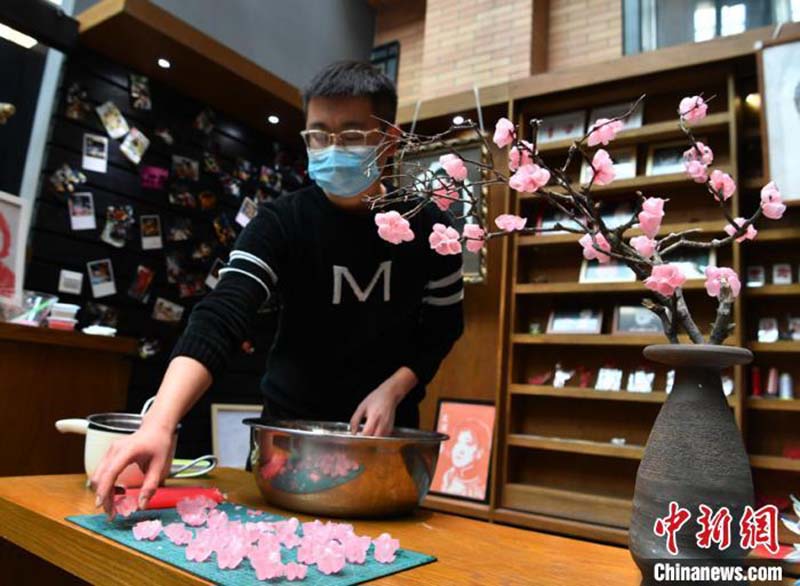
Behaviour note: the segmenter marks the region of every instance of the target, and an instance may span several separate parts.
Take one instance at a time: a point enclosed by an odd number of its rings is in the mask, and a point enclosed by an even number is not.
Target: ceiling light
[[[458,125],[463,124],[464,120],[463,116],[458,115],[453,117],[452,122],[453,124]]]
[[[169,69],[171,66],[171,62],[164,58],[159,58],[157,62],[158,66],[164,69]]]
[[[4,24],[0,24],[0,37],[12,42],[26,49],[30,49],[38,43],[36,39],[30,36],[24,34]]]
[[[761,104],[761,97],[759,93],[750,93],[745,97],[745,101],[751,108],[756,109],[760,108]]]
[[[271,124],[278,124],[280,120],[279,117],[273,114],[274,115],[269,115],[267,121]]]

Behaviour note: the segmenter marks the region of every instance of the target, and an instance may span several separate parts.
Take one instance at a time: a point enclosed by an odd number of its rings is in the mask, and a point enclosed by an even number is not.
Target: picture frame
[[[614,164],[615,176],[615,180],[628,179],[636,177],[637,171],[637,151],[634,145],[629,147],[622,147],[608,151]],[[584,185],[589,183],[592,177],[592,168],[588,161],[583,160],[582,163],[579,182]]]
[[[251,446],[250,429],[240,422],[246,418],[261,417],[263,410],[263,404],[242,404],[212,403],[210,407],[211,415],[212,453],[217,458],[218,466],[245,469]]]
[[[601,118],[612,119],[622,116],[628,112],[633,105],[634,101],[625,102],[596,107],[591,110],[589,115],[588,124],[591,125],[597,120]],[[627,130],[641,127],[643,123],[644,102],[640,102],[636,109],[627,117],[621,120],[623,124],[623,130]]]
[[[493,402],[485,401],[441,398],[438,402],[436,416],[436,430],[449,436],[448,440],[442,442],[436,468],[430,488],[430,493],[457,499],[484,503],[489,501],[496,414],[496,408]]]
[[[772,284],[777,285],[789,285],[793,283],[793,268],[791,264],[787,263],[777,263],[772,266]]]
[[[780,332],[778,319],[773,317],[763,317],[759,319],[758,326],[757,341],[761,343],[773,343],[778,341],[780,337]]]
[[[623,305],[615,307],[612,324],[612,334],[621,335],[663,334],[663,324],[658,316],[653,312],[641,305]]]
[[[470,137],[465,139],[457,139],[442,141],[428,145],[412,153],[406,153],[396,158],[394,171],[398,187],[410,186],[413,180],[431,183],[441,177],[445,177],[446,173],[439,162],[439,156],[456,150],[462,157],[489,165],[491,155],[484,141],[477,138]],[[484,283],[487,276],[487,246],[482,247],[477,253],[468,252],[464,244],[462,252],[463,264],[463,279],[465,283]],[[484,218],[488,216],[489,187],[480,183],[488,179],[487,170],[476,165],[468,165],[469,174],[465,182],[465,189],[470,189],[474,200],[481,201],[480,209],[475,210],[479,217]],[[449,210],[453,219],[452,226],[461,234],[466,222],[474,222],[475,218],[458,219],[468,213],[470,205],[465,198],[461,201],[452,203]]]
[[[623,375],[623,371],[618,368],[608,366],[599,368],[594,390],[603,391],[612,391],[616,392],[621,390]]]
[[[649,393],[653,392],[653,386],[655,379],[655,372],[644,368],[637,368],[629,373],[626,388],[626,392]]]
[[[537,230],[551,230],[557,224],[571,228],[580,229],[580,225],[569,217],[567,214],[549,206],[541,206],[537,214],[536,223]],[[537,233],[537,236],[544,237],[555,235],[564,234],[568,232],[564,230],[554,230]]]
[[[25,268],[25,251],[29,221],[28,204],[26,200],[6,192],[0,191],[0,304],[8,304],[12,306],[21,306],[23,298],[23,288]]]
[[[788,338],[793,341],[800,341],[800,317],[796,317],[788,316],[787,319],[787,330]]]
[[[761,51],[758,59],[763,100],[762,114],[767,134],[766,141],[766,162],[768,166],[763,175],[772,179],[780,188],[784,200],[800,200],[800,168],[794,155],[797,137],[800,133],[800,108],[797,104],[800,81],[800,70],[796,66],[800,59],[800,42],[795,41],[768,46]]]
[[[646,176],[654,176],[668,174],[681,173],[685,172],[683,154],[687,149],[687,144],[685,140],[679,140],[662,143],[651,144],[648,149],[646,163]],[[701,140],[705,142],[706,138]]]
[[[553,310],[550,314],[546,331],[547,334],[600,334],[602,330],[603,318],[603,311],[592,309],[582,309],[578,310]]]
[[[612,258],[608,263],[602,264],[595,260],[591,260],[583,259],[579,276],[579,283],[609,283],[632,282],[636,281],[636,275],[627,265]]]
[[[766,273],[764,265],[752,265],[747,267],[746,280],[746,287],[763,287],[766,283]]]
[[[681,270],[688,280],[705,279],[705,269],[710,266],[713,267],[717,265],[717,255],[715,249],[684,249],[671,254],[664,258],[665,262],[675,265]]]
[[[544,116],[539,117],[541,121],[539,128],[538,139],[538,144],[541,145],[562,140],[579,139],[583,136],[586,130],[587,119],[586,118],[587,114],[585,110],[578,110],[569,112]]]

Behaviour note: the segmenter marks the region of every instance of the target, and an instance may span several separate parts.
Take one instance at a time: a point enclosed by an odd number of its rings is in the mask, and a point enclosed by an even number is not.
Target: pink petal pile
[[[467,178],[468,170],[463,160],[455,154],[450,153],[440,156],[439,163],[448,175],[450,177],[456,181],[463,181]]]
[[[432,231],[429,237],[430,248],[441,255],[460,254],[462,249],[460,241],[460,236],[457,230],[449,226],[437,222],[433,227]]]
[[[130,496],[123,495],[115,498],[114,505],[114,512],[124,518],[126,518],[139,509],[138,507],[136,499]]]
[[[400,543],[385,532],[374,540],[368,536],[357,535],[351,524],[315,521],[301,524],[296,518],[273,522],[255,520],[263,512],[247,508],[245,518],[255,519],[248,521],[230,520],[226,512],[216,508],[214,501],[201,497],[197,499],[184,499],[175,507],[184,522],[171,523],[163,527],[160,520],[141,521],[131,529],[136,540],[156,540],[162,532],[174,545],[185,546],[185,559],[195,562],[206,562],[214,553],[217,566],[222,570],[239,568],[246,559],[254,570],[259,581],[283,578],[292,581],[305,579],[310,565],[327,576],[341,573],[348,564],[365,564],[371,546],[374,560],[385,565],[394,562]],[[193,532],[185,523],[187,519],[195,521],[200,515],[204,516],[204,527],[197,527]],[[297,562],[284,561],[283,554],[295,549]],[[302,529],[302,536],[297,532]]]
[[[393,244],[397,244],[410,241],[414,239],[414,234],[410,227],[410,223],[395,210],[384,213],[379,213],[375,215],[375,222],[378,227],[378,233],[381,238]]]

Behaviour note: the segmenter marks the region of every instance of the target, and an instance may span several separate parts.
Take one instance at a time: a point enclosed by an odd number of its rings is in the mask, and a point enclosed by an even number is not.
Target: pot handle
[[[87,433],[89,422],[87,419],[81,419],[76,418],[72,419],[64,419],[56,421],[55,426],[58,431],[62,433],[75,433],[84,435]]]

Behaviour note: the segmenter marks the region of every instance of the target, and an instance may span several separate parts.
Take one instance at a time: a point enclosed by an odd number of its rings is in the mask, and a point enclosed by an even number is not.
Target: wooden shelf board
[[[800,411],[800,399],[787,400],[768,398],[763,398],[749,397],[746,404],[748,408],[753,410],[776,411]]]
[[[512,336],[512,341],[516,344],[539,345],[568,345],[591,346],[632,346],[639,347],[652,344],[669,343],[663,335],[622,335],[600,334],[542,334],[534,335],[517,333]]]
[[[751,466],[755,468],[770,470],[794,472],[800,472],[800,459],[792,459],[780,456],[762,455],[751,455],[750,460]]]
[[[481,503],[473,502],[451,498],[439,495],[428,494],[423,501],[422,507],[433,510],[485,520],[489,520],[490,510],[488,503]]]
[[[748,348],[753,352],[770,353],[796,353],[800,352],[800,342],[788,341],[779,341],[772,343],[766,343],[752,342],[748,344]]]
[[[766,242],[785,241],[800,240],[800,228],[796,227],[790,227],[786,228],[770,228],[759,230],[757,238],[752,242]]]
[[[628,530],[608,526],[560,518],[550,515],[535,514],[502,507],[492,510],[491,518],[494,522],[574,537],[624,546],[628,544]]]
[[[630,523],[633,500],[568,490],[514,483],[508,483],[503,487],[502,506],[533,513],[546,514],[579,521],[585,521],[622,528],[626,528]]]
[[[783,296],[789,296],[800,295],[800,284],[794,284],[790,285],[766,285],[759,287],[749,287],[745,288],[745,295],[748,297],[760,297]]]
[[[514,395],[521,395],[570,398],[594,400],[603,400],[656,403],[663,403],[668,395],[663,391],[644,393],[621,391],[599,391],[591,388],[569,387],[557,388],[545,385],[511,384],[508,391]]]
[[[576,243],[581,235],[570,233],[565,234],[546,234],[519,236],[517,240],[517,245],[523,247],[544,246]],[[688,229],[697,228],[702,230],[706,233],[722,233],[726,223],[721,221],[709,221],[705,222],[691,222],[671,224],[664,224],[658,234],[664,236],[674,232],[680,232]],[[625,233],[633,237],[642,233],[638,228],[634,228]]]
[[[608,293],[637,292],[644,294],[646,290],[642,282],[637,281],[631,282],[595,283],[579,283],[571,282],[549,283],[516,283],[514,289],[515,294],[535,295],[560,294]],[[700,290],[704,288],[704,280],[695,279],[686,282],[683,287],[684,291]]]
[[[153,3],[146,0],[102,0],[76,16],[80,26],[80,43],[134,70],[171,87],[246,123],[253,128],[287,142],[301,143],[297,132],[304,125],[300,92],[297,88]],[[156,65],[160,56],[169,59],[172,65],[171,69],[162,69]],[[267,117],[273,114],[281,118],[278,125],[267,125]]]
[[[137,341],[132,338],[121,336],[115,337],[91,335],[76,331],[63,331],[46,328],[20,325],[8,323],[0,323],[0,340],[5,340],[17,342],[60,346],[85,349],[100,352],[132,355],[136,353]]]
[[[638,460],[643,456],[644,446],[628,445],[619,446],[609,443],[585,440],[549,437],[526,434],[510,434],[507,441],[508,445],[512,446],[543,450],[564,452]]]
[[[677,119],[644,125],[638,128],[622,131],[617,134],[613,146],[630,144],[638,142],[683,137]],[[709,115],[704,119],[693,124],[692,129],[696,131],[709,132],[716,130],[723,130],[728,127],[730,118],[728,112],[721,112]],[[544,154],[566,152],[573,143],[573,139],[567,139],[547,143],[539,145],[539,153]],[[590,125],[595,121],[589,121]]]

